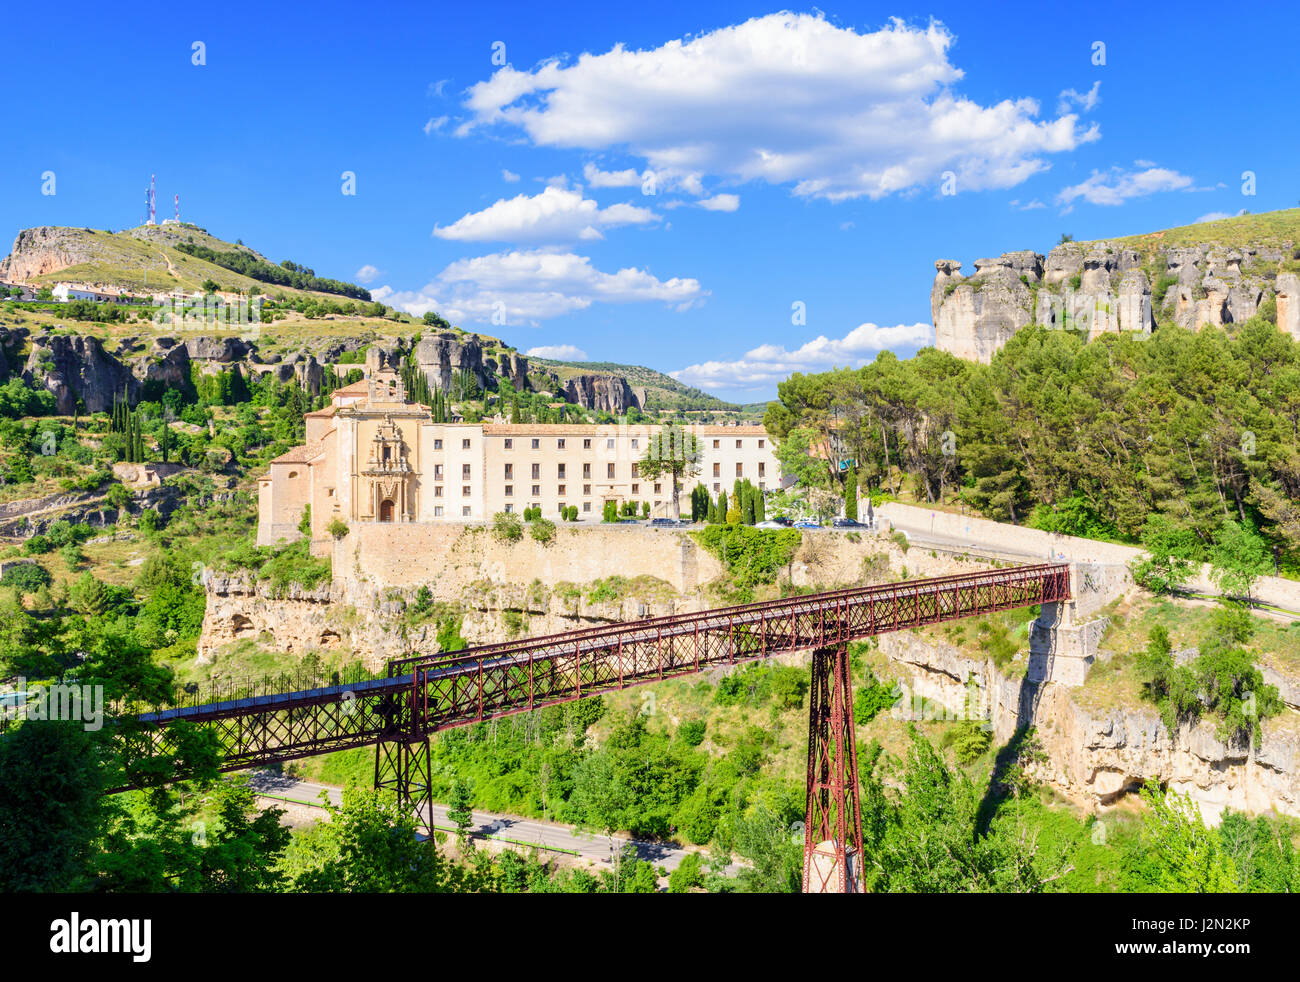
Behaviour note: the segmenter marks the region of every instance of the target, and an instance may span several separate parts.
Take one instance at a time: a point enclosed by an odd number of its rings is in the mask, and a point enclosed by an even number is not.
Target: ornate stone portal
[[[361,473],[366,485],[365,510],[361,520],[388,522],[405,522],[414,520],[414,512],[410,484],[412,473],[408,458],[408,448],[403,440],[401,430],[394,423],[391,415],[386,415],[371,444],[370,454]]]

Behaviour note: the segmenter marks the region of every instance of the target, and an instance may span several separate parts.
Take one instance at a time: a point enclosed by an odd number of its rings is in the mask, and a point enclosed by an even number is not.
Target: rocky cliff
[[[1256,315],[1267,301],[1275,301],[1278,327],[1300,340],[1300,277],[1285,267],[1293,265],[1290,241],[1275,245],[1225,247],[1209,243],[1150,247],[1144,250],[1104,241],[1091,243],[1062,243],[1045,255],[1022,250],[976,261],[973,275],[962,277],[960,261],[938,260],[930,300],[937,347],[959,357],[985,363],[1020,329],[1030,323],[1085,332],[1088,338],[1123,331],[1150,333],[1158,323],[1172,323],[1191,329],[1240,323]]]
[[[415,349],[416,362],[428,379],[431,388],[446,392],[450,390],[456,373],[465,372],[474,378],[480,388],[486,390],[495,388],[495,380],[498,375],[506,376],[517,390],[528,389],[528,363],[526,358],[513,351],[503,349],[495,356],[485,354],[481,340],[476,334],[460,335],[453,332],[443,332],[436,335],[423,337]]]
[[[626,379],[620,376],[597,374],[585,374],[572,377],[566,383],[564,389],[565,399],[586,409],[608,412],[614,415],[620,415],[632,408],[643,409],[643,403]]]
[[[42,276],[79,264],[93,261],[97,258],[93,239],[87,237],[82,229],[58,227],[36,227],[23,230],[17,236],[10,254],[0,261],[0,281],[12,283],[30,283]]]
[[[1053,683],[1037,684],[999,670],[990,660],[972,658],[953,646],[906,631],[881,636],[880,650],[903,670],[907,679],[903,702],[892,711],[904,717],[921,705],[920,696],[958,715],[974,703],[986,710],[997,742],[1005,743],[1022,723],[1034,726],[1047,758],[1036,767],[1037,776],[1083,804],[1101,808],[1116,803],[1125,793],[1136,791],[1149,777],[1195,799],[1208,823],[1217,823],[1226,808],[1256,814],[1271,811],[1300,817],[1300,737],[1294,703],[1282,716],[1267,719],[1260,748],[1227,745],[1216,737],[1213,724],[1207,721],[1180,728],[1171,736],[1152,706],[1092,705],[1075,690]],[[1293,695],[1296,682],[1278,678]],[[972,684],[979,696],[971,700]]]

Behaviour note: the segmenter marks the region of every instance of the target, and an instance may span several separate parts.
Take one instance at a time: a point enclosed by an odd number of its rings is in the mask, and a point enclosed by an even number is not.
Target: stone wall
[[[392,589],[414,589],[427,584],[437,597],[458,596],[465,585],[484,578],[496,583],[528,584],[536,579],[549,586],[562,581],[585,583],[616,574],[626,577],[652,576],[665,581],[678,593],[688,593],[722,573],[722,565],[683,531],[636,526],[568,528],[557,524],[555,540],[547,545],[533,540],[526,527],[523,538],[514,543],[498,541],[488,525],[459,525],[411,523],[354,523],[348,535],[336,542],[333,557],[335,586],[348,596]]]
[[[972,552],[1022,562],[1064,561],[1096,567],[1092,575],[1122,580],[1129,565],[1144,554],[1138,547],[1056,534],[1030,528],[894,502],[885,502],[875,509],[878,523],[888,522],[907,530],[921,541],[928,536],[955,541]],[[1300,613],[1300,582],[1276,577],[1260,577],[1251,592],[1255,599]],[[1187,586],[1193,591],[1210,594],[1218,593],[1206,564]],[[1096,602],[1102,607],[1111,597]]]

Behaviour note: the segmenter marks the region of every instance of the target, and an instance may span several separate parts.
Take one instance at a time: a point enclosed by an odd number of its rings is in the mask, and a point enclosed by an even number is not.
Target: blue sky
[[[114,10],[77,2],[10,10],[0,72],[10,120],[0,164],[0,237],[40,224],[122,229],[139,223],[148,175],[157,174],[160,218],[179,192],[184,219],[330,277],[362,280],[382,300],[417,312],[437,308],[461,326],[504,337],[522,350],[575,349],[589,359],[647,364],[732,400],[769,399],[786,373],[868,362],[883,346],[905,356],[926,343],[934,259],[973,260],[1021,247],[1046,252],[1065,230],[1084,240],[1185,224],[1207,215],[1292,207],[1300,198],[1292,72],[1299,16],[1294,5],[1255,5],[1238,15],[1197,5],[844,4],[799,8],[734,3],[370,5],[330,4],[274,9],[235,2],[193,9],[139,3]],[[44,172],[55,172],[56,194],[41,194]],[[1243,194],[1243,172],[1255,174],[1255,195]],[[355,174],[355,194],[343,194],[343,172]]]

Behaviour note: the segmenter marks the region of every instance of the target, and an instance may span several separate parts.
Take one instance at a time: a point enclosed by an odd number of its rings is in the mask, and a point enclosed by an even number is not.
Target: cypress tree
[[[845,515],[848,520],[856,521],[858,516],[857,505],[857,499],[858,481],[855,466],[851,465],[846,475],[845,488]]]

